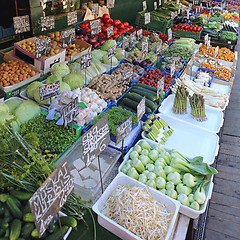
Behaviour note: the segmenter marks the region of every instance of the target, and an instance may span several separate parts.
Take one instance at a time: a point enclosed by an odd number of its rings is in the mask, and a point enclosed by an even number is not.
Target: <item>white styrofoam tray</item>
[[[197,156],[201,156],[205,159],[202,160],[209,165],[213,164],[216,156],[217,156],[219,149],[219,136],[214,133],[205,130],[196,126],[194,126],[178,119],[173,118],[167,115],[161,113],[157,115],[164,120],[174,131],[171,136],[167,137],[167,141],[165,142],[164,146],[171,149],[175,149],[184,155],[188,156],[189,158],[193,158]],[[144,139],[148,139],[145,133],[146,132],[142,132],[142,136]],[[153,141],[149,139],[150,141],[155,142]]]
[[[106,216],[101,212],[105,203],[112,192],[118,185],[139,186],[139,187],[148,188],[150,193],[151,193],[155,200],[162,202],[166,207],[169,212],[174,213],[168,231],[166,235],[165,240],[169,239],[173,231],[176,222],[179,209],[180,203],[169,198],[160,192],[152,188],[150,188],[138,181],[129,177],[122,173],[119,173],[115,178],[92,208],[95,213],[98,214],[98,220],[99,224],[120,238],[126,240],[142,240],[138,237]]]
[[[159,112],[186,122],[193,125],[197,126],[212,132],[217,133],[219,132],[223,124],[224,119],[223,117],[223,113],[221,110],[205,105],[205,112],[207,117],[207,121],[200,122],[192,118],[191,113],[191,108],[189,102],[187,104],[187,114],[176,114],[172,112],[172,109],[175,95],[171,94],[164,100],[159,108]]]
[[[187,216],[188,217],[195,219],[201,214],[205,212],[208,202],[211,198],[213,189],[213,177],[211,177],[209,185],[206,188],[206,198],[205,202],[200,208],[200,210],[195,210],[182,204],[178,201],[171,198],[167,196],[166,197],[175,201],[179,203],[180,203],[180,207],[179,212]],[[125,154],[124,160],[119,167],[118,170],[119,174],[121,172],[121,168],[125,165],[126,161],[130,159],[129,158],[130,153],[133,149],[132,147],[126,155]],[[148,139],[145,139],[149,144],[151,147],[152,148],[158,144]],[[168,152],[169,152],[173,149],[168,148],[164,146],[165,150]],[[141,140],[140,140],[135,144],[137,145]],[[185,157],[189,158],[189,157],[185,155]]]

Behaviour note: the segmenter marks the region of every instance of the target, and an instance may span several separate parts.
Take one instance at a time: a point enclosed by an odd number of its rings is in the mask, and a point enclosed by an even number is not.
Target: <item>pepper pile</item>
[[[202,29],[202,27],[197,25],[188,24],[186,23],[187,24],[183,24],[173,25],[175,26],[171,29],[176,30],[184,31],[193,32],[200,32]]]

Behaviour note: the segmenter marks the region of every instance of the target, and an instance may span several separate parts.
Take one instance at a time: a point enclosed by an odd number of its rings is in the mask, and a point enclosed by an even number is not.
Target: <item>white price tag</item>
[[[189,19],[190,18],[189,13],[189,9],[186,10],[187,14],[187,19]]]
[[[175,17],[175,13],[173,12],[171,12],[171,19],[174,19]]]
[[[15,33],[16,34],[22,33],[30,31],[30,26],[29,15],[23,15],[25,16],[21,16],[13,17],[13,22]]]
[[[154,2],[154,9],[156,12],[157,8],[157,2]]]
[[[147,14],[146,12],[144,16],[145,18],[145,25],[149,24],[151,22],[150,13],[151,12],[147,12]]]
[[[129,46],[129,40],[130,39],[126,38],[122,40],[122,49],[124,50],[128,48]]]
[[[218,54],[219,48],[219,47],[218,45],[215,49],[214,55],[215,57],[216,58]]]
[[[207,43],[207,49],[211,48],[210,47],[210,40],[208,40]]]
[[[170,67],[170,74],[172,78],[176,70],[175,61],[173,61]]]
[[[147,5],[146,1],[144,1],[142,2],[143,10],[144,11],[148,10],[147,9]]]
[[[170,27],[168,30],[168,41],[170,42],[172,39],[172,29]]]
[[[159,8],[161,5],[162,1],[160,0],[159,1]]]
[[[94,16],[99,14],[99,4],[97,3],[92,3],[91,7],[92,9],[92,15],[94,15]]]
[[[188,5],[190,9],[192,8],[192,4],[191,3]]]
[[[115,27],[111,26],[107,28],[107,37],[109,38],[114,35],[114,28]]]
[[[143,30],[141,29],[140,28],[137,32],[137,34],[138,40],[142,39],[143,35]]]
[[[164,85],[165,77],[163,77],[158,81],[157,86],[157,97],[161,94],[164,89]]]
[[[107,0],[107,8],[108,8],[111,9],[109,8],[114,8],[115,4],[115,0]]]
[[[207,45],[208,38],[208,34],[207,33],[204,37],[204,45]]]
[[[156,54],[159,55],[161,54],[162,42],[162,41],[157,45],[156,50]]]
[[[148,54],[148,39],[144,39],[146,40],[142,41],[142,53],[144,56]]]
[[[94,35],[101,32],[101,24],[100,19],[96,19],[98,20],[90,21],[90,24],[91,34]]]
[[[77,11],[72,11],[74,12],[69,12],[67,15],[67,22],[68,26],[73,24],[76,23],[77,23]]]
[[[146,109],[145,100],[145,95],[137,106],[137,118],[138,122],[139,122],[145,113]]]

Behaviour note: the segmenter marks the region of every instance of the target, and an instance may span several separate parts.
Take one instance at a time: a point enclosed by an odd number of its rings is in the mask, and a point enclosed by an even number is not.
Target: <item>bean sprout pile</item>
[[[103,214],[119,224],[142,239],[148,240],[165,239],[168,229],[172,219],[173,214],[168,212],[166,206],[160,202],[157,202],[148,191],[146,188],[144,188],[133,186],[122,186],[118,185],[118,186],[110,195],[102,210]]]

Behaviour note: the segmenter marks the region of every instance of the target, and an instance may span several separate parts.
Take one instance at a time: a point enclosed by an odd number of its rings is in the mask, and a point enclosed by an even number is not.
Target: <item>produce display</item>
[[[175,26],[171,29],[173,30],[177,30],[189,32],[201,32],[202,28],[203,27],[191,24],[180,24],[176,25],[173,25]]]
[[[231,75],[232,75],[229,69],[225,67],[220,67],[214,72],[214,76],[215,76],[222,79],[230,81],[231,79]]]
[[[184,86],[180,85],[182,86],[178,86],[176,92],[173,106],[172,111],[176,114],[183,114],[187,113],[187,101],[188,93],[187,89]]]
[[[187,61],[192,57],[193,53],[193,51],[188,47],[176,45],[173,45],[173,46],[167,49],[164,53],[165,56],[167,57],[171,57],[175,54],[180,57],[183,61]]]

